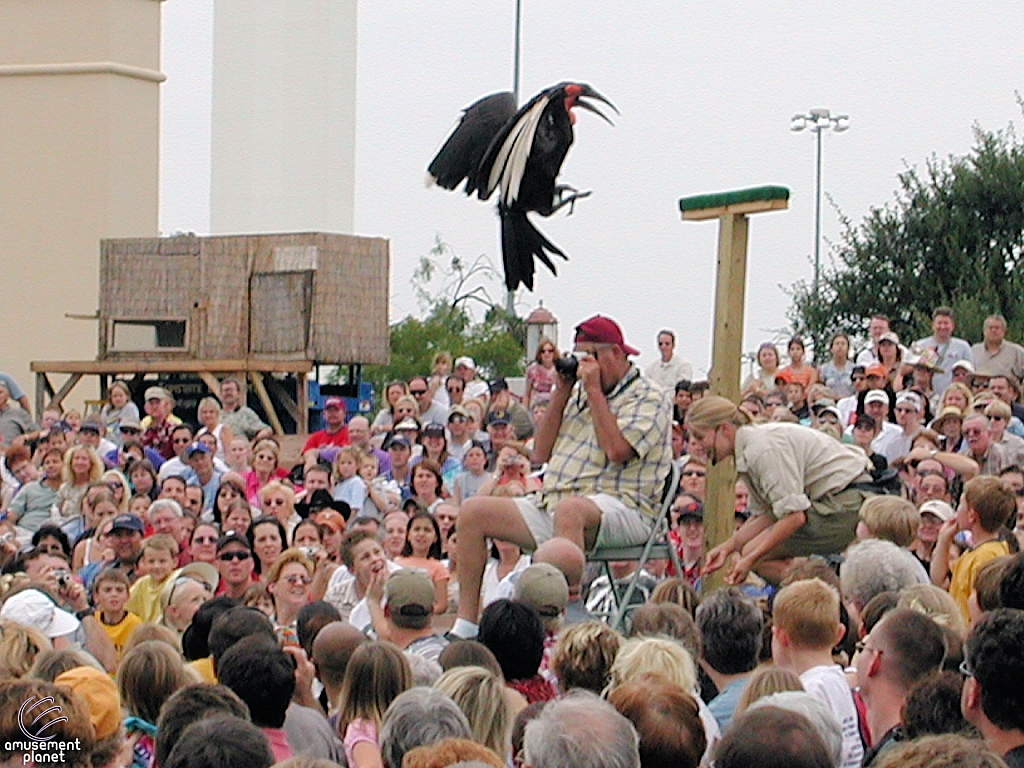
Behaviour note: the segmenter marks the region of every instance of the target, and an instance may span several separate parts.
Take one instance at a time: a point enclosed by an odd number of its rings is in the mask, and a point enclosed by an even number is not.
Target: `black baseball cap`
[[[115,516],[112,521],[111,532],[118,530],[127,530],[140,533],[144,533],[144,522],[137,516],[132,514],[124,513]]]

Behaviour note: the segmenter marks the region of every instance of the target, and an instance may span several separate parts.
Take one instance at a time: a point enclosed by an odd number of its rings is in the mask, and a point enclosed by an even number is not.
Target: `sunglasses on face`
[[[686,470],[682,472],[682,476],[687,477],[705,477],[707,472],[696,470]]]
[[[312,580],[309,576],[293,574],[283,578],[290,586],[296,586],[300,585],[306,586],[311,584]]]
[[[247,551],[236,551],[234,552],[226,552],[218,555],[218,560],[225,562],[229,562],[233,560],[242,561],[250,559],[252,555]]]
[[[428,391],[424,389],[421,390],[410,390],[410,394],[414,396],[419,396],[423,395]]]

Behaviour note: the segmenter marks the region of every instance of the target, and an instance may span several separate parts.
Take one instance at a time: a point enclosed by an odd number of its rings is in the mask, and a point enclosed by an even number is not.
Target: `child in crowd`
[[[398,648],[388,643],[370,642],[362,645],[353,653],[346,669],[340,696],[337,730],[342,736],[347,765],[351,768],[366,768],[383,765],[379,739],[379,728],[384,715],[393,700],[412,686],[412,672],[408,660]]]
[[[813,578],[795,582],[779,591],[774,602],[772,636],[772,655],[776,665],[797,674],[806,691],[826,705],[840,725],[842,736],[842,768],[860,768],[863,756],[863,747],[859,731],[857,710],[851,690],[841,667],[832,659],[832,650],[842,639],[845,630],[840,619],[840,598],[837,591],[820,579]]]
[[[117,663],[120,664],[125,646],[134,629],[143,623],[140,617],[126,608],[129,599],[131,584],[127,575],[123,570],[116,568],[105,568],[96,575],[92,585],[92,597],[96,615],[101,625],[115,647]]]
[[[361,454],[358,473],[363,480],[366,488],[366,498],[361,508],[352,508],[352,518],[362,517],[380,520],[400,503],[400,492],[397,485],[388,481],[380,475],[378,458],[372,453]]]
[[[489,479],[486,469],[487,457],[485,447],[480,443],[475,441],[467,450],[463,460],[464,471],[457,476],[454,482],[453,494],[456,505],[461,505],[463,501],[479,493],[480,489]]]
[[[956,601],[965,621],[969,621],[969,600],[978,571],[984,565],[995,558],[1009,554],[1008,543],[999,540],[998,532],[1016,513],[1015,495],[998,478],[991,476],[978,476],[966,483],[956,516],[941,525],[930,567],[932,583],[942,587],[949,583],[948,591]],[[950,566],[949,550],[955,535],[961,531],[967,532],[970,550],[961,556]]]
[[[338,452],[334,462],[335,484],[333,492],[334,501],[346,501],[353,510],[361,510],[367,498],[367,486],[365,481],[358,473],[359,465],[362,454],[355,446],[343,446]]]
[[[444,613],[447,608],[447,589],[449,578],[448,570],[441,561],[441,541],[439,528],[437,522],[429,512],[422,511],[416,513],[409,522],[406,534],[406,540],[400,556],[395,558],[395,562],[402,567],[424,571],[431,579],[435,589],[434,613],[439,614]]]
[[[866,500],[859,511],[859,520],[856,530],[856,538],[861,539],[876,538],[890,541],[901,547],[908,548],[916,537],[921,518],[920,511],[910,502],[897,496],[887,495],[877,495]]]
[[[248,587],[242,597],[242,603],[244,606],[258,610],[265,614],[268,618],[272,618],[275,612],[273,600],[266,585],[262,583],[255,583]]]
[[[174,570],[179,550],[177,542],[169,534],[157,534],[145,540],[142,545],[142,553],[139,563],[140,569],[146,573],[132,585],[127,608],[138,615],[145,623],[160,623],[162,616],[160,605],[160,593],[164,585]]]

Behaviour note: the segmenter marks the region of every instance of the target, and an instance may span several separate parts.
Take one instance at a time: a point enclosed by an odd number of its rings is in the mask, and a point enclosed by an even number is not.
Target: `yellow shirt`
[[[160,623],[162,616],[160,593],[169,578],[173,576],[173,572],[159,582],[154,581],[151,576],[147,575],[140,578],[131,587],[129,600],[126,607],[130,611],[136,614],[146,623]]]
[[[962,555],[953,565],[949,593],[956,601],[965,620],[969,623],[970,619],[968,605],[970,595],[973,590],[976,576],[981,567],[995,558],[1009,554],[1009,548],[1006,542],[993,540],[982,544],[973,550]]]
[[[197,672],[201,677],[203,681],[212,685],[216,685],[218,680],[214,670],[212,656],[203,658],[188,662],[188,666]]]
[[[97,612],[97,619],[112,642],[115,648],[117,661],[119,665],[122,658],[124,647],[133,632],[144,621],[136,614],[128,610],[123,619],[115,624],[109,624],[104,621],[101,612]]]

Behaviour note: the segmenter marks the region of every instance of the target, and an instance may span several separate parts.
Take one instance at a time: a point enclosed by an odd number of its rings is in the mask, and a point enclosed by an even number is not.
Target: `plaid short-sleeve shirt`
[[[566,407],[544,478],[542,504],[549,512],[561,499],[571,496],[584,496],[605,493],[651,517],[655,515],[655,502],[671,462],[670,428],[671,424],[671,406],[662,389],[648,380],[634,364],[606,398],[619,429],[636,454],[624,463],[611,462],[599,445],[588,400],[581,383],[577,383]]]

